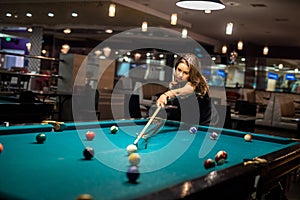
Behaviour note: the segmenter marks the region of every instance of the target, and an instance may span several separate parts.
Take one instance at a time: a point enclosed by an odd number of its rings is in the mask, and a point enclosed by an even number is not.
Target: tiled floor
[[[281,129],[275,128],[277,129],[266,127],[257,126],[256,128],[255,126],[255,133],[260,133],[273,135],[291,138],[295,138],[297,133],[296,132],[292,130]],[[290,185],[290,186],[286,194],[287,194],[287,199],[290,200],[300,200],[300,170],[299,173],[291,178]]]

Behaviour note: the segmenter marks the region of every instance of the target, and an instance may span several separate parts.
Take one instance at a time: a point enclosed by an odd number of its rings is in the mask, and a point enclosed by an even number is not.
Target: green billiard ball
[[[110,131],[113,135],[114,134],[118,132],[118,127],[114,125],[112,127],[111,125]]]
[[[46,139],[46,135],[43,133],[41,133],[37,135],[36,138],[37,143],[40,143],[41,144],[42,142],[43,144]]]

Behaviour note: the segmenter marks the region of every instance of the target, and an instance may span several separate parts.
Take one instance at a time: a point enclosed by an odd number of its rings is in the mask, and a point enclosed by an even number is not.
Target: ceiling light
[[[112,29],[106,29],[105,32],[110,34],[114,31]]]
[[[71,33],[71,29],[69,28],[67,28],[62,31],[66,34],[70,34]]]
[[[226,35],[231,35],[233,30],[233,24],[234,23],[231,22],[227,23],[226,30]]]
[[[171,25],[176,25],[177,23],[177,13],[173,13],[171,16]]]
[[[6,13],[6,17],[12,17],[12,14],[10,13]]]
[[[93,53],[97,56],[99,56],[103,53],[102,52],[101,50],[97,50]]]
[[[146,21],[145,20],[142,24],[142,32],[147,32],[147,29],[148,25]]]
[[[111,17],[115,17],[116,8],[116,4],[112,4],[114,3],[110,4],[109,9],[108,16]]]
[[[29,12],[27,12],[26,15],[28,17],[32,17],[32,14]]]
[[[217,10],[224,9],[225,7],[225,5],[219,0],[181,0],[176,3],[176,5],[179,7],[188,9],[199,10]]]
[[[78,13],[74,12],[72,12],[71,16],[74,17],[78,17]]]
[[[205,12],[204,10],[205,14],[209,14],[213,11],[209,10],[205,10]]]
[[[29,41],[27,44],[26,42],[26,47],[29,52],[31,48],[31,43]]]
[[[188,32],[188,31],[185,27],[184,29],[183,27],[182,31],[181,35],[182,33],[181,37],[183,38],[187,38]]]
[[[267,46],[266,45],[263,49],[263,55],[268,55],[268,52],[269,50]]]
[[[111,52],[111,48],[109,47],[104,47],[103,50],[105,56],[108,57],[109,57]]]
[[[32,28],[28,28],[27,31],[29,32],[33,32],[33,29]]]
[[[140,59],[142,55],[139,53],[135,53],[134,55],[134,59],[137,60],[139,60]]]
[[[283,69],[283,64],[279,64],[278,67],[279,69]]]
[[[222,53],[225,54],[227,53],[227,47],[228,46],[224,45],[222,47]]]
[[[243,48],[243,42],[240,40],[237,44],[237,48],[238,50],[242,50]]]
[[[48,15],[48,17],[54,17],[54,13],[49,12]]]
[[[67,44],[63,44],[65,45],[62,45],[61,51],[63,54],[67,54],[69,52],[70,48],[71,47]]]

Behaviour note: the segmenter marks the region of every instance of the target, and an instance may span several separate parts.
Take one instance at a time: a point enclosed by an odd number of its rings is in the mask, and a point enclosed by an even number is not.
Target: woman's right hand
[[[165,94],[161,94],[163,95],[159,95],[161,96],[157,99],[156,104],[158,106],[164,107],[167,103],[168,99],[168,96]]]

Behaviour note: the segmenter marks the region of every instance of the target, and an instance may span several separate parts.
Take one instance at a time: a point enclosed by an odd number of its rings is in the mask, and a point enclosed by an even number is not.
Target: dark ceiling
[[[44,28],[45,34],[52,35],[56,38],[77,41],[101,41],[111,36],[103,31],[108,28],[114,29],[114,34],[134,28],[139,28],[143,21],[148,21],[148,26],[169,28],[180,32],[182,28],[187,28],[189,32],[189,36],[198,41],[215,47],[215,51],[220,51],[222,44],[234,44],[240,39],[244,41],[245,48],[249,45],[263,46],[267,44],[272,52],[272,46],[284,49],[289,48],[300,49],[300,11],[300,0],[233,0],[235,1],[224,0],[225,9],[206,14],[202,11],[187,10],[177,7],[175,4],[178,0],[117,0],[111,1],[77,0],[46,0],[42,1],[34,0],[0,0],[0,27],[3,33],[29,36],[29,33],[22,33],[10,30],[8,28],[18,26],[25,27],[40,26]],[[107,16],[108,8],[110,2],[117,3],[116,16],[113,18]],[[228,22],[234,22],[233,34],[229,36],[225,34],[225,27]],[[169,19],[172,13],[178,13],[178,23],[176,26],[170,25]],[[72,28],[72,33],[66,36],[62,31],[65,28]],[[75,11],[80,15],[76,18],[71,17],[71,11]],[[55,14],[54,18],[46,17],[49,10]],[[14,15],[10,18],[5,16],[5,12],[10,12]],[[25,12],[30,12],[34,15],[30,18],[25,16]]]

